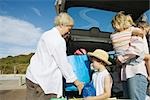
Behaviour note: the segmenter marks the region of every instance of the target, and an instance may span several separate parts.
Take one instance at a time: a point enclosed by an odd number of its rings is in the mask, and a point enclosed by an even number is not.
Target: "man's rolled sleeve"
[[[68,61],[66,51],[66,47],[62,45],[58,47],[57,46],[53,53],[54,59],[55,59],[57,64],[58,64],[58,68],[59,67],[61,72],[62,72],[63,75],[66,80],[67,83],[71,83],[75,81],[77,78],[73,71],[73,69],[71,65]]]

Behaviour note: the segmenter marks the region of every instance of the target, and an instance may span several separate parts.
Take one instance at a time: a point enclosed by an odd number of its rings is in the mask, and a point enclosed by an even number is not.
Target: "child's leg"
[[[148,79],[150,82],[150,54],[146,54],[144,59],[145,61],[148,74]]]

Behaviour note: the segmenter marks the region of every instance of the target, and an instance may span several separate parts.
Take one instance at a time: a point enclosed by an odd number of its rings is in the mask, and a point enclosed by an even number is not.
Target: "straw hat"
[[[108,61],[109,56],[107,52],[103,50],[99,49],[97,49],[93,52],[88,52],[88,55],[91,56],[96,57],[96,58],[101,60],[105,62],[106,64],[111,65],[112,63]]]

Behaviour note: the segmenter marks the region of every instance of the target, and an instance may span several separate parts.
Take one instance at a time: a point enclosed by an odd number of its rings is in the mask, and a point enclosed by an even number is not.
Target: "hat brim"
[[[103,59],[104,58],[101,58],[91,52],[86,53],[90,56],[92,56],[103,61],[108,65],[111,65],[112,63]]]

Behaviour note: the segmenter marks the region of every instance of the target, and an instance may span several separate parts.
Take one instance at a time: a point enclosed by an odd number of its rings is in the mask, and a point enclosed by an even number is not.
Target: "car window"
[[[149,23],[150,25],[150,9],[148,10],[143,14],[147,17],[148,24]]]
[[[73,18],[75,22],[74,28],[77,29],[90,29],[92,27],[98,27],[101,31],[108,32],[112,32],[114,31],[111,24],[112,19],[116,14],[116,12],[102,10],[93,8],[83,7],[72,7],[67,10],[67,11]],[[149,10],[145,12],[145,16],[146,14],[149,22],[150,22],[150,18],[149,20],[150,14],[150,10]]]
[[[81,29],[90,29],[92,27],[98,27],[101,31],[108,32],[113,32],[113,29],[111,23],[112,18],[116,13],[114,12],[97,9],[84,7],[72,7],[70,8],[69,8],[67,12],[72,16],[75,22],[74,28]]]

